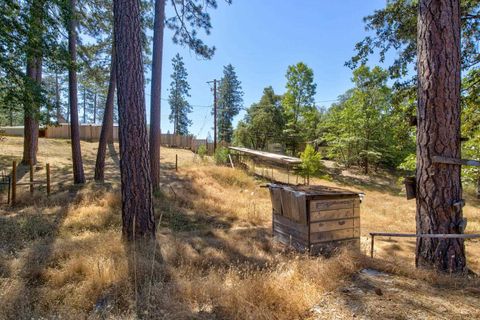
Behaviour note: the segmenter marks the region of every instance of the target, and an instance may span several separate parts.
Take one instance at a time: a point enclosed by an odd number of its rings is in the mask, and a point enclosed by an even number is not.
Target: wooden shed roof
[[[246,148],[240,147],[229,147],[229,149],[249,155],[249,156],[261,158],[267,160],[274,162],[285,164],[289,164],[294,165],[302,163],[302,161],[300,158],[292,157],[284,155],[272,153]]]
[[[275,184],[271,183],[267,185],[270,188],[279,188],[293,192],[297,192],[305,194],[305,196],[357,196],[364,193],[358,192],[337,188],[318,185],[312,185],[308,186],[304,185],[293,185]]]

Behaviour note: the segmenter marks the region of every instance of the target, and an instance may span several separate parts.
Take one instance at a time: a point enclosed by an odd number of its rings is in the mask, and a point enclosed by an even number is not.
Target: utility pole
[[[212,81],[208,81],[209,84],[213,82],[213,86],[214,102],[214,111],[213,109],[214,117],[214,138],[213,136],[214,142],[214,152],[215,152],[217,144],[217,80],[215,79]]]
[[[214,79],[214,152],[216,151],[217,141],[217,81],[218,80]]]

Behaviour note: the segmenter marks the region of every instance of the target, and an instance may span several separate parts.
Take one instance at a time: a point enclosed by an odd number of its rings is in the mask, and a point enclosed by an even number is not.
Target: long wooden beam
[[[480,166],[480,161],[463,159],[445,157],[441,156],[433,156],[432,159],[434,163],[452,164],[455,165],[461,165],[476,166]]]

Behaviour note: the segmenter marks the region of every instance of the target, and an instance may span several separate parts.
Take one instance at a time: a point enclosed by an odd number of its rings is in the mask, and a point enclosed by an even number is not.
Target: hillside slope
[[[150,319],[329,319],[334,318],[397,319],[416,318],[447,319],[480,318],[480,281],[475,277],[459,278],[415,270],[412,265],[414,242],[389,239],[378,242],[373,260],[364,254],[369,251],[368,231],[414,232],[414,204],[393,191],[361,177],[352,180],[339,175],[333,177],[333,181],[317,180],[316,183],[353,188],[367,193],[362,208],[362,253],[342,251],[332,258],[312,257],[295,253],[271,240],[271,208],[268,190],[260,187],[265,182],[243,172],[202,162],[187,150],[162,149],[162,192],[155,195],[155,211],[159,223],[157,244],[136,243],[131,245],[121,242],[121,227],[117,146],[110,148],[107,163],[107,183],[99,185],[91,182],[81,187],[71,186],[70,147],[67,141],[40,139],[40,163],[35,174],[40,177],[44,172],[44,162],[52,163],[54,187],[49,199],[41,188],[32,197],[26,188],[19,191],[19,204],[14,208],[0,205],[0,319],[60,318],[65,319],[145,318]],[[9,138],[0,147],[0,166],[5,169],[13,159],[22,153],[21,139]],[[82,143],[87,179],[92,180],[96,143]],[[468,231],[479,230],[478,203],[468,201],[465,212],[469,219]],[[468,241],[469,264],[474,271],[480,270],[480,242]],[[179,172],[174,170],[175,154],[179,156]],[[277,178],[283,173],[275,172]]]

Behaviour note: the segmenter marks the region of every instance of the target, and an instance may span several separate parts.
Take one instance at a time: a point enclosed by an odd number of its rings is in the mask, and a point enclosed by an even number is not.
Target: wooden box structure
[[[273,213],[272,228],[274,237],[280,242],[293,247],[302,252],[309,252],[313,254],[328,252],[341,245],[348,244],[359,248],[360,242],[360,205],[361,199],[359,193],[340,189],[321,186],[297,186],[277,184],[269,184]]]

